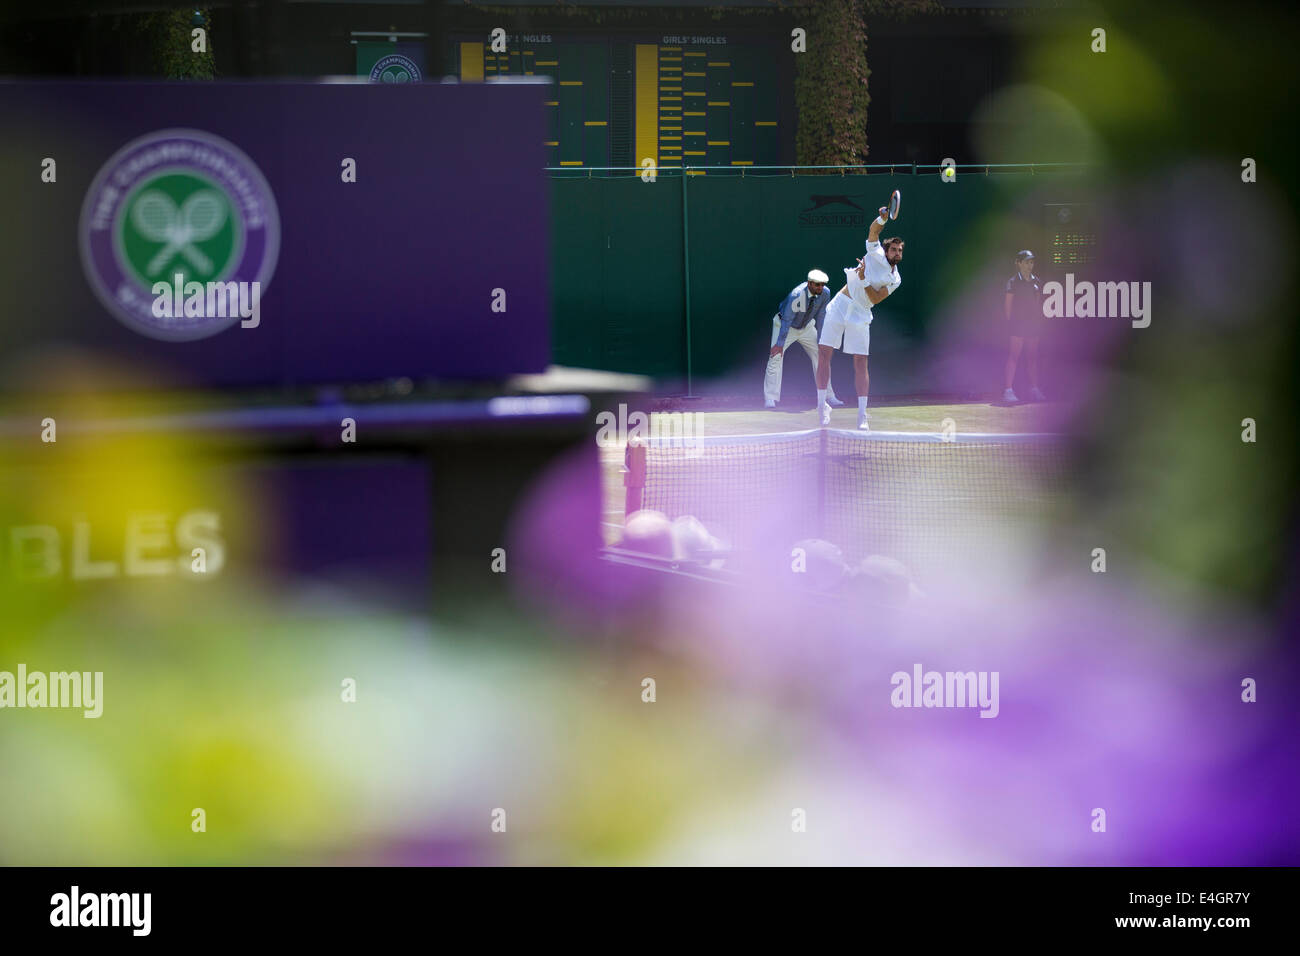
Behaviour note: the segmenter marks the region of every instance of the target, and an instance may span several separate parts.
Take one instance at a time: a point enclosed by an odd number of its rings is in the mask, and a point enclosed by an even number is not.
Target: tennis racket
[[[888,212],[888,219],[895,220],[898,215],[901,203],[901,194],[899,190],[894,190],[889,201]]]

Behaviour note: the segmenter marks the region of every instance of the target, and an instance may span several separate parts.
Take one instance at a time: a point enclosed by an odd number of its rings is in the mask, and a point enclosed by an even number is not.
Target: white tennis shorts
[[[835,294],[824,315],[823,326],[819,339],[819,345],[827,345],[850,354],[869,355],[870,319],[864,316],[861,309],[856,308],[846,296]]]

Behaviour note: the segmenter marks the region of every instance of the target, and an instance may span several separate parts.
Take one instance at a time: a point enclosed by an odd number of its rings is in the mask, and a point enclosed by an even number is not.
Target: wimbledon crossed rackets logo
[[[421,72],[417,64],[408,57],[400,54],[391,54],[381,58],[374,66],[371,71],[369,77],[371,81],[389,83],[404,83],[417,82],[421,80]]]
[[[179,207],[168,194],[152,188],[141,193],[130,206],[130,218],[138,236],[149,242],[164,244],[149,261],[144,271],[152,279],[178,254],[199,272],[210,275],[213,271],[213,261],[195,244],[213,239],[227,220],[229,207],[224,195],[212,189],[201,189],[190,194]]]
[[[274,196],[257,166],[239,149],[224,139],[196,130],[174,129],[148,134],[125,145],[101,168],[85,198],[79,227],[83,266],[91,287],[103,305],[128,327],[147,336],[176,342],[209,337],[232,325],[239,314],[155,316],[153,286],[157,282],[205,283],[258,283],[264,292],[275,269],[279,247],[279,220]]]

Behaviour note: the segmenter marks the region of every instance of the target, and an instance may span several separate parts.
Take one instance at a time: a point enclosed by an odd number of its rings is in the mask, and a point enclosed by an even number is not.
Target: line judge
[[[780,398],[785,350],[797,342],[809,356],[815,381],[818,361],[818,328],[832,295],[826,287],[828,276],[817,268],[807,274],[807,280],[792,289],[782,302],[773,318],[772,342],[764,381],[765,408],[774,408]],[[828,376],[828,404],[835,406],[843,405],[830,385]]]

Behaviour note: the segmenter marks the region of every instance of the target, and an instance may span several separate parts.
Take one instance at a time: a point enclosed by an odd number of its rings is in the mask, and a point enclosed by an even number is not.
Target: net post
[[[626,447],[624,475],[625,495],[624,517],[625,523],[628,516],[642,508],[644,487],[646,480],[647,447],[640,439],[629,439]]]

